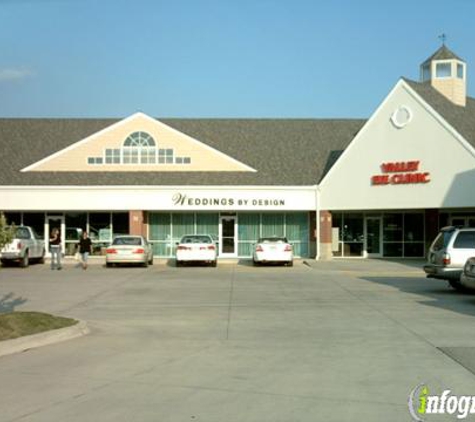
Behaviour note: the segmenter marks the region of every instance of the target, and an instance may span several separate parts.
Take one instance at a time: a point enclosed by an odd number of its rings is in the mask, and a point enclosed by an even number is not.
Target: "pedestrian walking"
[[[58,228],[53,228],[51,234],[49,241],[49,244],[51,256],[51,270],[55,269],[60,270],[62,269],[61,260],[62,251],[61,250],[61,239],[60,232]]]
[[[88,265],[88,257],[91,252],[92,254],[92,244],[91,240],[88,236],[88,233],[84,230],[78,244],[78,249],[80,256],[80,261],[83,269],[86,270]]]

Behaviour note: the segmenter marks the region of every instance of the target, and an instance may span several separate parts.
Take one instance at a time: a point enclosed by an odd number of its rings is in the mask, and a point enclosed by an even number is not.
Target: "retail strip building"
[[[254,244],[260,236],[285,236],[293,243],[296,256],[325,259],[335,257],[422,257],[439,227],[448,224],[475,225],[475,100],[466,96],[466,63],[443,46],[421,66],[421,82],[400,79],[368,121],[345,119],[156,119],[139,112],[124,119],[0,119],[0,143],[2,150],[0,174],[0,206],[11,223],[31,225],[46,238],[53,226],[62,229],[65,254],[72,253],[80,230],[88,230],[94,242],[96,254],[118,233],[144,234],[153,245],[156,257],[173,257],[176,243],[183,234],[208,233],[216,237],[221,257],[251,257]]]

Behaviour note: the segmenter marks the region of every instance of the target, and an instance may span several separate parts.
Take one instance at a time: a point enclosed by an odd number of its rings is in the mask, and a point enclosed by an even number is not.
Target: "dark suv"
[[[475,228],[463,228],[450,226],[442,228],[430,248],[428,256],[428,261],[424,268],[425,272],[429,278],[445,279],[449,281],[450,285],[455,288],[460,288],[460,277],[467,259],[475,255]]]

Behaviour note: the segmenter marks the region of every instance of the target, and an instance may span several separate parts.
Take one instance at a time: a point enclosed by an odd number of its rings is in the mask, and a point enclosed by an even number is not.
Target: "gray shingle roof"
[[[257,172],[67,172],[20,172],[21,169],[46,157],[119,121],[119,119],[0,119],[0,146],[2,153],[0,167],[0,185],[78,185],[82,186],[95,185],[248,185],[305,186],[317,184],[339,155],[347,146],[364,124],[365,120],[271,119],[158,119],[162,122],[254,168]]]
[[[423,65],[435,60],[450,60],[454,59],[457,60],[465,62],[464,61],[464,60],[459,57],[444,45],[442,45],[436,52],[423,62]]]
[[[470,97],[466,97],[466,106],[462,106],[456,105],[439,92],[428,83],[420,83],[404,78],[404,81],[415,91],[450,124],[456,130],[475,148],[475,99]]]

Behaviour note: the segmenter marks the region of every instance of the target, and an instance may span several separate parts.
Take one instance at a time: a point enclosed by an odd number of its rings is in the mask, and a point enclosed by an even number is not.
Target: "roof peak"
[[[444,43],[439,49],[426,60],[422,63],[425,64],[431,62],[435,60],[449,60],[453,59],[465,62],[464,60],[459,57],[448,48]]]

